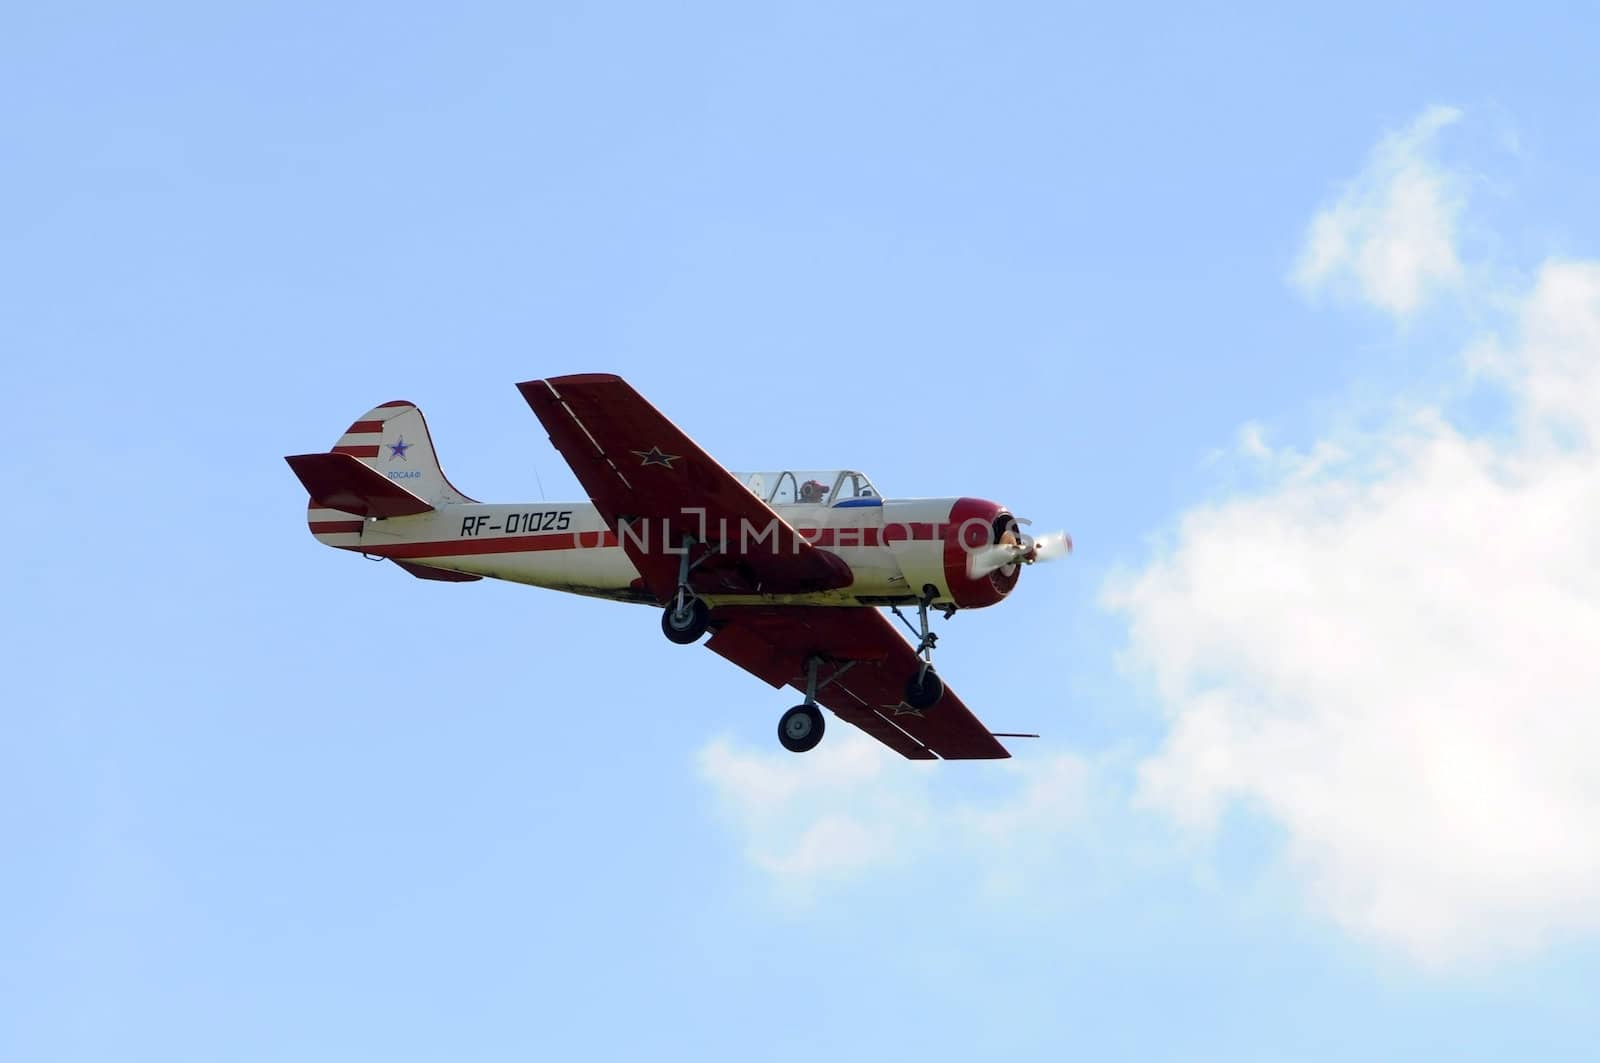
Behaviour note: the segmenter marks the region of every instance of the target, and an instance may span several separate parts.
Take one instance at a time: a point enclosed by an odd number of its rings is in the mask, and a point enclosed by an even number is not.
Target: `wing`
[[[775,687],[787,684],[804,692],[807,660],[815,655],[824,661],[818,672],[817,702],[909,759],[997,759],[1011,756],[948,686],[942,699],[928,710],[914,711],[902,701],[906,678],[921,664],[918,656],[879,610],[863,607],[757,606],[723,606],[711,612],[714,635],[705,645]]]
[[[612,527],[650,592],[663,602],[676,591],[685,535],[693,537],[691,586],[697,593],[811,593],[850,585],[851,570],[831,552],[820,551],[620,378],[610,374],[583,374],[523,382],[518,387],[602,515]]]

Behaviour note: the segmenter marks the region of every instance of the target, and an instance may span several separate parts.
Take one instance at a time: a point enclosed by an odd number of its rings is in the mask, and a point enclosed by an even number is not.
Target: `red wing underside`
[[[917,712],[903,702],[904,683],[920,663],[911,646],[895,631],[881,611],[864,607],[726,606],[712,611],[713,636],[705,645],[773,686],[789,685],[804,692],[807,659],[814,656],[825,659],[818,671],[818,702],[908,759],[994,759],[1010,757],[1008,752],[949,688],[934,707]]]
[[[587,373],[520,383],[520,390],[606,521],[611,525],[650,592],[663,602],[676,591],[683,537],[690,534],[698,543],[689,556],[698,563],[689,582],[697,593],[810,593],[849,585],[850,570],[832,553],[817,549],[618,376]],[[628,521],[631,535],[618,526]]]

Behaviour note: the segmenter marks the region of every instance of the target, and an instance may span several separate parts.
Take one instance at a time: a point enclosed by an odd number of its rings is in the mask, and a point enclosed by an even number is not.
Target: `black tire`
[[[670,641],[680,645],[694,644],[705,634],[709,626],[709,609],[701,600],[695,599],[689,603],[687,611],[682,614],[678,614],[673,604],[669,604],[663,612],[661,624],[663,632]]]
[[[915,672],[908,678],[905,689],[905,700],[913,709],[924,710],[936,704],[944,696],[944,686],[939,676],[930,668],[919,683],[919,673]]]
[[[811,750],[821,741],[825,731],[825,718],[816,706],[803,704],[790,709],[779,719],[778,736],[783,747],[791,752],[802,753]]]

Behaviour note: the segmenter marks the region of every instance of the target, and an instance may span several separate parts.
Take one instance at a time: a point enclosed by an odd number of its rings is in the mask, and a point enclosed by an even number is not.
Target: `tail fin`
[[[372,471],[370,477],[358,471],[342,475],[351,491],[340,493],[307,487],[314,497],[309,506],[307,517],[313,536],[330,546],[359,549],[362,519],[347,507],[335,508],[322,503],[387,494],[371,482],[374,478],[405,491],[394,493],[414,495],[430,508],[475,501],[455,488],[446,478],[436,456],[427,426],[420,410],[411,402],[395,401],[376,406],[352,423],[331,449],[331,454],[346,455]],[[301,470],[291,459],[290,464],[305,483]],[[368,508],[375,515],[382,515],[381,508]]]
[[[474,502],[449,484],[439,463],[422,413],[415,405],[404,401],[394,401],[375,407],[352,424],[332,448],[332,452],[351,455],[434,506]]]

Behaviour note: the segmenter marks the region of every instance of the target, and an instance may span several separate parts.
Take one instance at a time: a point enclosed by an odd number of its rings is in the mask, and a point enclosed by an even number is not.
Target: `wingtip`
[[[526,397],[533,390],[546,389],[559,395],[560,387],[591,386],[605,384],[622,383],[624,379],[620,375],[605,373],[586,373],[584,374],[570,374],[520,382],[516,386]]]
[[[604,373],[585,373],[583,374],[570,374],[548,378],[548,383],[554,386],[567,385],[583,385],[622,382],[622,377],[616,374]]]

